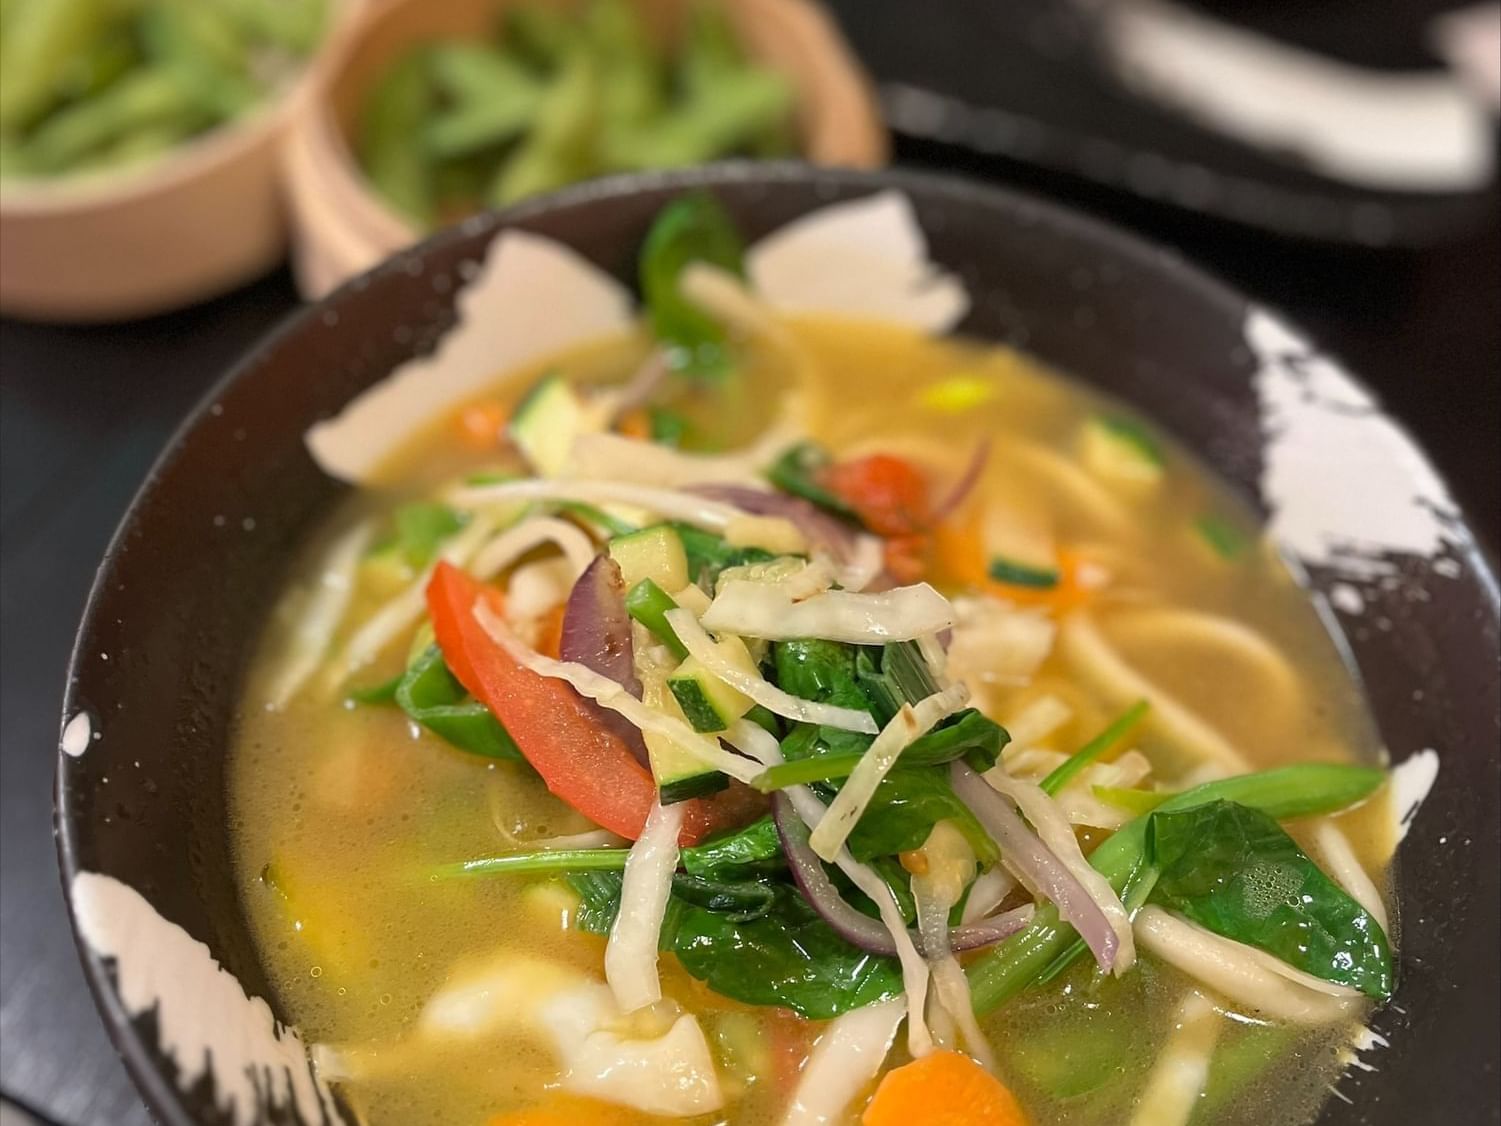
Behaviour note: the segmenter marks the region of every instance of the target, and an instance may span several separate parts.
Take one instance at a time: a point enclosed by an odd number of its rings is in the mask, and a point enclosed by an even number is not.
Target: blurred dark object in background
[[[1454,121],[1462,88],[1429,46],[1435,19],[1465,5],[1437,0],[1395,0],[1376,11],[1356,0],[1297,3],[1203,0],[1192,6],[1139,0],[942,0],[915,9],[905,0],[832,0],[849,37],[875,75],[889,123],[898,134],[936,144],[933,160],[969,163],[963,152],[995,159],[993,170],[1006,175],[1008,164],[1046,170],[1152,201],[1301,238],[1375,246],[1422,245],[1463,237],[1489,222],[1496,210],[1494,120],[1473,97],[1471,120]],[[1248,33],[1261,50],[1291,51],[1320,72],[1301,79],[1340,88],[1320,100],[1283,94],[1285,116],[1321,105],[1328,121],[1302,129],[1318,142],[1350,101],[1339,95],[1372,94],[1403,75],[1422,88],[1423,109],[1409,122],[1421,137],[1425,123],[1436,119],[1466,136],[1450,138],[1427,181],[1438,190],[1402,192],[1383,185],[1404,181],[1396,158],[1406,138],[1352,137],[1370,175],[1339,179],[1315,173],[1297,156],[1240,142],[1159,98],[1140,96],[1112,60],[1113,31],[1129,19],[1142,37],[1139,48],[1159,60],[1169,42],[1180,55],[1188,49],[1178,26],[1187,23],[1213,37],[1219,56],[1202,64],[1218,75],[1233,52],[1238,72],[1252,69],[1240,50]],[[1225,83],[1184,96],[1184,103],[1229,96]],[[1191,68],[1162,61],[1153,87]],[[1248,97],[1233,113],[1276,105],[1280,99]],[[1291,83],[1285,73],[1264,74],[1265,85],[1280,92]],[[1291,63],[1256,60],[1263,69],[1289,70]],[[1344,115],[1360,126],[1368,117]],[[1425,179],[1419,167],[1408,178]]]

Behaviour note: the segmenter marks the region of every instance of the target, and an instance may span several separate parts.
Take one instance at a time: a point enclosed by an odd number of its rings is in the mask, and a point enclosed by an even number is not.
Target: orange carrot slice
[[[968,1057],[954,1051],[937,1051],[892,1071],[882,1079],[862,1118],[863,1126],[975,1126],[1026,1126],[1027,1120],[1017,1100],[1003,1084]]]

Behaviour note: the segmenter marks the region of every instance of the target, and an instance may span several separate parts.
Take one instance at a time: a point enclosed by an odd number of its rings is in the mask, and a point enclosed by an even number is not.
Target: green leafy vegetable
[[[430,54],[421,49],[402,58],[381,76],[369,97],[358,124],[356,147],[361,164],[375,187],[387,201],[412,222],[425,227],[435,216],[434,186],[430,167],[415,140],[432,110],[435,96],[429,80]]]
[[[467,521],[464,515],[444,504],[433,502],[420,502],[401,505],[393,514],[397,546],[410,566],[417,570],[423,568],[434,559],[442,542],[462,528]]]
[[[880,647],[864,646],[857,651],[855,666],[857,681],[872,705],[875,718],[883,726],[893,718],[904,703],[916,704],[939,690],[916,643],[906,640]]]
[[[1161,445],[1153,434],[1135,420],[1121,415],[1106,414],[1097,416],[1096,421],[1109,433],[1132,448],[1144,461],[1159,467],[1166,463]]]
[[[623,871],[629,852],[627,848],[593,848],[589,849],[565,849],[511,852],[443,865],[431,871],[430,877],[441,880],[532,873],[567,873],[587,871]]]
[[[726,374],[731,366],[723,326],[692,303],[679,290],[682,273],[690,263],[701,262],[743,277],[743,248],[738,231],[720,204],[707,192],[695,192],[680,197],[661,210],[647,236],[640,258],[641,289],[654,334],[668,349],[669,360],[674,369],[693,377],[717,377]]]
[[[1146,715],[1150,707],[1149,702],[1143,699],[1135,703],[1097,735],[1046,776],[1040,784],[1041,788],[1050,795],[1056,794],[1063,788],[1083,769],[1115,745],[1137,723]]]
[[[767,472],[768,479],[784,492],[801,497],[826,510],[851,521],[858,522],[858,516],[846,502],[820,483],[821,472],[832,462],[830,456],[823,448],[812,442],[802,442],[791,447],[780,456]]]
[[[929,767],[908,767],[899,765],[890,771],[878,786],[861,819],[849,836],[847,846],[856,860],[866,861],[920,848],[938,821],[949,820],[963,833],[983,865],[997,859],[996,846],[968,808],[955,794],[945,770]]]
[[[680,864],[687,873],[697,876],[719,879],[759,875],[785,869],[785,859],[774,821],[768,815],[742,828],[711,839],[699,845],[683,848],[680,853]]]
[[[1170,798],[1157,808],[1164,812],[1189,809],[1223,799],[1249,806],[1279,820],[1335,812],[1364,801],[1386,781],[1386,772],[1376,768],[1330,764],[1301,764],[1207,783]],[[976,1013],[987,1013],[1028,986],[1060,961],[1082,953],[1083,943],[1070,951],[1077,938],[1073,928],[1062,922],[1052,904],[1040,908],[1026,928],[975,960],[967,969]],[[1128,885],[1139,886],[1146,881],[1147,816],[1132,821],[1099,845],[1090,855],[1090,862],[1111,884],[1118,894],[1129,894]]]
[[[689,421],[685,416],[669,409],[651,406],[648,410],[649,429],[651,440],[655,443],[677,449],[683,445],[691,428]]]
[[[851,945],[831,930],[794,889],[778,884],[773,910],[754,920],[740,923],[726,915],[690,906],[677,919],[672,948],[687,971],[719,993],[748,1004],[783,1006],[810,1020],[827,1020],[850,1010],[896,996],[902,989],[901,971],[895,959],[874,956]]]
[[[431,644],[417,656],[394,691],[393,698],[406,714],[423,726],[459,749],[486,757],[520,761],[522,757],[514,742],[491,712],[467,693],[445,664],[440,649]]]
[[[1230,801],[1219,801],[1176,812],[1164,808],[1150,815],[1147,839],[1148,858],[1160,870],[1152,899],[1220,935],[1256,947],[1315,977],[1352,987],[1380,1000],[1389,996],[1393,985],[1391,953],[1387,938],[1374,918],[1314,864],[1275,820],[1261,812]]]

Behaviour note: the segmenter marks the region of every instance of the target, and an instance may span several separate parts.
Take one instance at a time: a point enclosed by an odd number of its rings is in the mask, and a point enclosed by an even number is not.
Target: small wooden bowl
[[[365,8],[331,50],[309,107],[292,125],[285,148],[286,178],[294,232],[294,267],[304,295],[316,298],[419,238],[422,234],[375,193],[358,166],[349,140],[367,91],[389,65],[418,42],[487,35],[505,8],[537,0],[382,0]],[[879,167],[888,157],[888,140],[868,80],[832,19],[812,0],[723,0],[728,17],[751,56],[786,75],[796,91],[796,124],[803,158],[814,164],[860,168]],[[635,0],[653,32],[670,43],[688,11],[688,0]],[[579,0],[555,0],[568,7],[579,7]]]

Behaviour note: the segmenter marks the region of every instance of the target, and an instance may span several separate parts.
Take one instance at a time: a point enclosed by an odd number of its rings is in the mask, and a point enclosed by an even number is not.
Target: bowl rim
[[[74,817],[64,782],[69,757],[61,748],[61,732],[78,708],[77,692],[87,634],[111,588],[112,572],[123,546],[185,439],[210,417],[213,404],[287,340],[315,324],[329,308],[383,276],[401,272],[436,247],[487,236],[542,215],[658,189],[687,190],[759,183],[787,183],[904,191],[912,195],[998,205],[1044,217],[1068,237],[1168,275],[1224,309],[1267,308],[1170,247],[1130,229],[1025,190],[958,175],[891,167],[867,170],[822,167],[797,161],[726,161],[692,168],[623,174],[575,184],[498,211],[486,212],[436,233],[345,282],[320,300],[303,304],[246,351],[211,385],[174,429],[132,497],[101,558],[87,596],[70,653],[55,763],[53,824],[61,884],[72,937],[107,1034],[151,1112],[165,1126],[199,1126],[184,1107],[179,1090],[165,1079],[151,1061],[152,1050],[122,1003],[107,963],[90,949],[80,933],[71,895],[71,882],[78,873],[77,838],[86,825]],[[1464,509],[1455,501],[1455,523],[1465,534],[1452,548],[1468,566],[1485,600],[1488,620],[1501,621],[1501,579],[1485,542],[1474,534]],[[1427,460],[1427,453],[1401,421],[1386,413],[1379,396],[1355,373],[1351,379]]]

